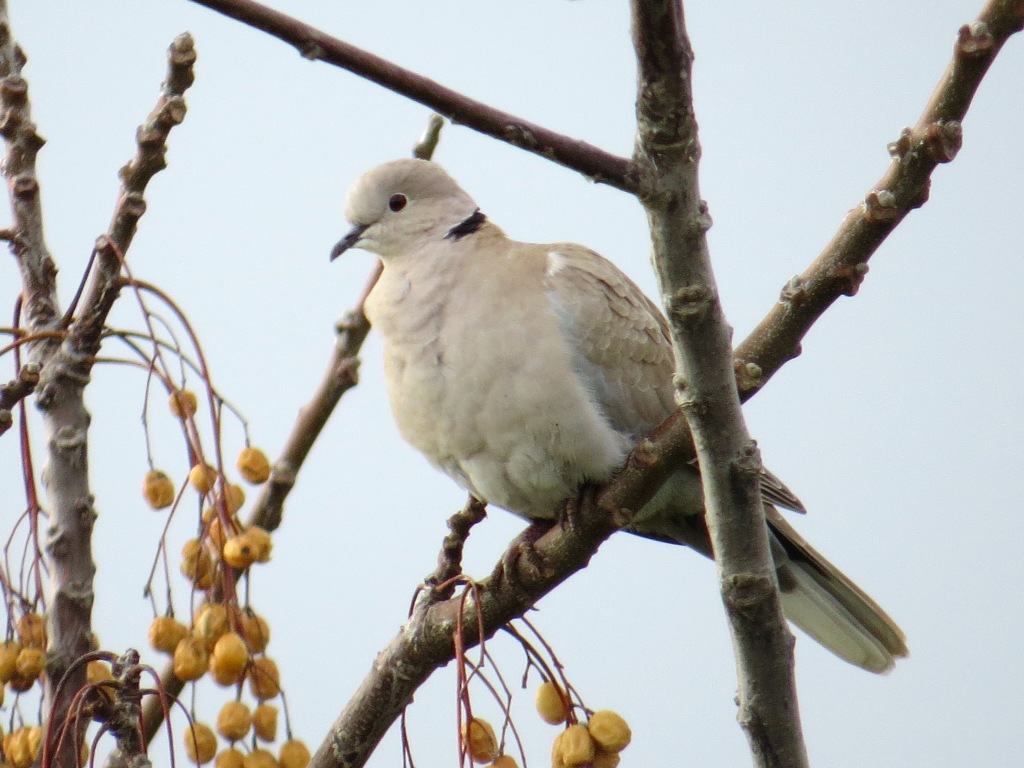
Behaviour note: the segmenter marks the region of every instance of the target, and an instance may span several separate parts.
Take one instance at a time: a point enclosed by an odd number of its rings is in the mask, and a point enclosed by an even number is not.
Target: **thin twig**
[[[889,148],[894,160],[861,202],[852,208],[829,243],[813,263],[783,288],[779,301],[735,351],[737,379],[744,402],[757,392],[786,362],[800,353],[802,339],[829,306],[843,295],[853,296],[867,273],[867,261],[909,212],[925,203],[929,194],[930,178],[937,165],[954,160],[961,144],[963,119],[986,72],[1007,39],[1024,27],[1024,4],[1019,0],[993,0],[984,7],[975,21],[960,28],[951,60],[939,81],[929,101],[913,128],[907,128]]]

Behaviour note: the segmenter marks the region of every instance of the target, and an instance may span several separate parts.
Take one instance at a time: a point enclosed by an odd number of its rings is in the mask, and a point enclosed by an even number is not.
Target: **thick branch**
[[[62,381],[40,389],[38,404],[42,411],[46,438],[46,467],[43,476],[50,507],[46,551],[52,573],[46,596],[49,645],[45,680],[44,709],[47,723],[64,723],[72,696],[85,684],[84,664],[73,670],[59,697],[54,694],[57,685],[74,660],[90,650],[93,565],[90,536],[95,515],[88,483],[85,445],[88,421],[79,385]],[[26,58],[13,39],[5,3],[0,0],[0,97],[3,109],[0,132],[8,143],[4,166],[14,221],[14,248],[22,276],[23,310],[27,333],[40,333],[40,340],[29,345],[30,362],[39,366],[41,381],[57,347],[52,335],[44,332],[57,330],[60,320],[55,279],[56,269],[44,243],[38,181],[35,174],[35,156],[43,143],[32,125],[27,82],[19,75]],[[63,753],[56,755],[56,764],[75,765],[74,739],[69,739]]]
[[[828,307],[842,295],[854,295],[867,272],[867,260],[910,211],[924,204],[928,198],[931,174],[938,164],[952,161],[961,145],[962,122],[980,82],[1007,38],[1024,27],[1024,3],[1019,0],[994,0],[986,5],[975,22],[960,29],[951,61],[917,123],[889,146],[894,161],[860,204],[851,210],[830,242],[803,274],[792,279],[783,290],[779,301],[736,351],[736,368],[743,400],[750,398],[788,360],[799,354],[802,338]]]
[[[360,49],[273,9],[250,0],[192,0],[197,3],[265,32],[294,46],[303,57],[333,64],[429,107],[452,121],[546,158],[584,174],[596,181],[629,191],[634,189],[628,160],[609,153],[585,142],[570,138],[460,94],[427,78]]]
[[[678,369],[677,380],[681,404],[694,438],[704,490],[705,509],[736,656],[738,679],[739,719],[747,735],[755,765],[794,768],[808,765],[798,714],[791,639],[778,598],[760,495],[761,460],[744,424],[732,366],[731,330],[725,319],[714,279],[705,234],[712,223],[698,189],[699,146],[691,92],[692,51],[686,33],[681,0],[632,0],[633,37],[638,61],[637,138],[634,162],[641,173],[640,199],[646,210],[652,237],[653,258],[671,327]]]
[[[73,662],[92,649],[91,616],[95,567],[91,550],[91,533],[96,516],[88,476],[88,433],[90,418],[82,399],[107,315],[117,294],[121,260],[144,210],[142,193],[150,177],[162,168],[166,134],[185,114],[179,90],[191,83],[191,40],[186,35],[176,40],[170,51],[170,75],[158,105],[138,134],[139,154],[122,172],[124,185],[110,230],[97,246],[90,284],[83,299],[81,315],[72,323],[63,342],[49,341],[66,321],[60,317],[54,279],[56,270],[43,242],[39,194],[34,172],[34,155],[42,144],[29,117],[27,86],[19,73],[25,57],[12,41],[4,4],[0,3],[0,93],[4,109],[0,130],[8,142],[6,173],[14,213],[15,249],[21,268],[27,331],[47,340],[29,346],[32,362],[39,365],[36,406],[42,411],[48,458],[43,476],[50,509],[46,551],[52,573],[47,592],[49,645],[43,709],[48,723],[64,723],[77,692],[85,685],[85,666]],[[67,739],[54,759],[57,765],[76,765],[75,739]],[[64,686],[57,685],[67,672]]]

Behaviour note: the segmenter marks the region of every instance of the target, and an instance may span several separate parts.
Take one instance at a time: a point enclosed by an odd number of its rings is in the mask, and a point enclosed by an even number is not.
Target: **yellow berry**
[[[223,547],[223,560],[233,568],[243,569],[248,567],[256,561],[258,551],[249,538],[244,534],[240,534],[225,540]]]
[[[47,644],[46,621],[44,617],[37,613],[29,613],[22,616],[17,623],[17,633],[23,645],[33,647],[39,649],[45,649]]]
[[[602,749],[608,752],[618,752],[625,748],[631,741],[631,731],[625,720],[612,710],[602,710],[594,713],[590,718],[587,724],[587,729],[594,742]]]
[[[205,603],[196,617],[192,631],[192,635],[202,642],[206,651],[211,652],[220,638],[230,630],[227,610],[224,605],[217,603]]]
[[[104,685],[99,684],[113,680],[113,677],[110,665],[105,662],[99,661],[92,661],[87,664],[87,683],[99,686],[97,692],[105,701],[108,705],[112,705],[114,700],[114,691],[112,686]]]
[[[222,706],[216,721],[216,729],[219,734],[230,741],[234,741],[244,738],[248,733],[252,725],[252,714],[247,706],[239,701],[229,701]]]
[[[9,687],[14,691],[19,693],[27,691],[33,687],[38,680],[38,676],[28,676],[20,674],[16,671],[14,675],[8,682]]]
[[[246,498],[244,489],[239,484],[231,484],[226,487],[225,497],[228,513],[233,515],[241,509],[244,504]]]
[[[246,754],[244,758],[244,768],[277,768],[277,760],[271,752],[263,749],[257,748]]]
[[[238,682],[242,677],[248,662],[248,650],[241,636],[233,632],[228,632],[218,639],[210,656],[209,667],[211,674],[220,685],[230,685]]]
[[[215,768],[243,768],[244,764],[244,754],[236,748],[230,748],[220,752],[217,756],[215,764]]]
[[[256,708],[253,714],[253,726],[256,736],[261,740],[267,742],[272,742],[276,740],[278,711],[277,707],[266,703],[260,703]]]
[[[240,632],[251,652],[255,654],[263,652],[269,643],[270,635],[269,625],[264,618],[248,609],[242,615],[240,621]]]
[[[29,748],[27,728],[23,727],[15,730],[3,738],[3,750],[7,761],[15,768],[27,768],[33,763],[33,756]]]
[[[195,415],[197,411],[197,398],[194,392],[187,390],[173,390],[169,398],[169,407],[172,414],[176,417],[182,419],[189,418]]]
[[[595,756],[595,744],[585,726],[578,724],[574,724],[569,726],[556,737],[552,755],[557,751],[562,764],[568,768],[572,768],[590,763]]]
[[[565,722],[568,716],[568,710],[565,699],[560,687],[554,681],[546,681],[539,686],[535,695],[535,704],[540,717],[549,724],[560,724]]]
[[[257,562],[264,563],[269,562],[273,544],[270,534],[260,526],[252,526],[246,530],[244,534],[255,551],[255,558]]]
[[[264,482],[270,477],[271,469],[269,461],[263,451],[257,448],[247,447],[241,451],[235,464],[243,478],[251,484],[260,484]]]
[[[463,725],[462,734],[467,751],[472,761],[479,763],[485,763],[493,761],[499,754],[498,743],[493,728],[487,721],[480,718],[475,718]]]
[[[87,682],[91,684],[98,684],[113,679],[111,668],[107,663],[100,661],[90,661],[87,665]]]
[[[191,539],[185,543],[182,552],[181,572],[199,589],[207,589],[212,585],[214,570],[214,564],[208,548],[199,539]]]
[[[21,649],[21,644],[16,641],[9,640],[0,644],[0,684],[6,684],[16,673],[16,661]]]
[[[519,768],[516,760],[511,755],[503,754],[497,757],[491,764],[490,768]]]
[[[190,470],[188,477],[189,483],[201,494],[208,494],[213,488],[217,478],[217,473],[215,468],[207,464],[196,464]]]
[[[276,663],[267,656],[254,659],[250,665],[248,675],[250,691],[257,700],[263,701],[277,696],[280,692],[280,677]]]
[[[174,484],[164,472],[157,470],[149,470],[144,477],[143,486],[143,496],[150,507],[157,510],[169,507],[174,501],[176,494],[176,489]]]
[[[293,739],[287,741],[281,746],[279,754],[279,761],[280,768],[306,768],[311,758],[310,752],[306,746],[302,741]]]
[[[212,760],[216,753],[217,742],[215,734],[209,726],[199,722],[196,722],[184,728],[184,744],[187,756],[192,763],[204,764]]]
[[[186,682],[199,679],[207,672],[208,654],[202,641],[194,637],[189,636],[181,640],[174,652],[173,661],[174,674],[181,680]]]
[[[45,667],[45,652],[40,649],[32,647],[23,647],[18,656],[16,662],[16,674],[27,679],[34,679],[38,677]]]
[[[155,618],[149,627],[148,638],[151,647],[158,652],[173,654],[179,642],[188,634],[188,630],[183,624],[172,617],[164,616]]]

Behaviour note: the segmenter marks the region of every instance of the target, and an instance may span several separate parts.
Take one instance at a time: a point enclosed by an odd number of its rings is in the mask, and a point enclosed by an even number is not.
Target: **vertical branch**
[[[13,236],[10,243],[22,276],[24,325],[27,335],[56,329],[60,314],[56,289],[56,268],[45,243],[39,188],[35,165],[37,152],[46,143],[37,133],[31,118],[31,109],[28,99],[28,85],[21,72],[27,58],[14,39],[9,18],[6,0],[0,0],[0,132],[6,143],[3,170],[11,206]],[[48,337],[28,344],[29,356],[35,361],[40,361],[44,350],[54,348],[60,340]]]
[[[139,152],[122,171],[123,188],[109,233],[98,242],[90,283],[78,319],[61,318],[55,280],[56,269],[44,241],[35,158],[43,143],[31,120],[27,84],[20,72],[27,59],[13,39],[5,1],[0,2],[0,133],[7,142],[4,169],[13,215],[12,246],[20,268],[26,331],[40,338],[28,345],[30,361],[39,368],[36,406],[41,410],[46,442],[46,466],[42,476],[48,499],[46,555],[50,563],[50,581],[47,587],[48,648],[43,710],[48,725],[64,724],[79,692],[86,684],[85,665],[73,663],[92,649],[91,615],[95,569],[90,539],[96,515],[89,483],[87,439],[90,420],[83,397],[106,318],[119,289],[120,262],[146,206],[141,194],[152,175],[164,167],[166,133],[185,116],[181,92],[191,84],[194,52],[188,35],[176,39],[170,53],[170,71],[159,104],[137,135]],[[77,765],[76,738],[62,740],[52,759],[57,765]],[[69,323],[67,335],[60,332]]]
[[[638,66],[637,133],[634,161],[640,177],[639,197],[646,210],[653,243],[653,258],[671,327],[678,368],[676,379],[678,397],[694,438],[703,482],[706,513],[735,650],[739,683],[739,720],[745,729],[756,766],[797,768],[807,765],[798,712],[793,671],[792,640],[780,608],[759,491],[760,458],[743,421],[732,363],[731,332],[719,301],[705,235],[712,222],[698,189],[699,146],[691,92],[692,50],[687,37],[681,0],[632,0],[632,27]]]

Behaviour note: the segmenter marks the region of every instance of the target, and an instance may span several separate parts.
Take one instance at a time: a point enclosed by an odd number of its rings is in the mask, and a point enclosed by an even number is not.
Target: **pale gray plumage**
[[[562,502],[587,481],[604,482],[620,467],[634,443],[663,421],[674,408],[672,380],[674,361],[667,326],[659,310],[626,275],[598,254],[575,244],[534,245],[513,241],[479,212],[476,204],[439,165],[407,158],[376,167],[360,178],[349,191],[345,212],[354,229],[334,248],[332,258],[352,246],[375,252],[384,262],[383,275],[366,302],[367,315],[383,340],[389,400],[402,436],[475,497],[529,519],[552,519]],[[865,593],[801,539],[770,502],[802,511],[800,503],[775,476],[765,473],[765,506],[784,610],[793,622],[843,659],[875,672],[886,672],[907,650],[901,630]],[[684,466],[637,516],[632,533],[687,545],[711,557],[699,477],[694,467]]]

